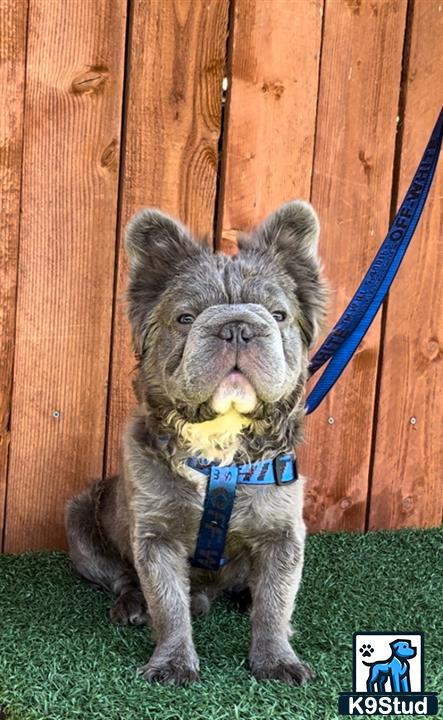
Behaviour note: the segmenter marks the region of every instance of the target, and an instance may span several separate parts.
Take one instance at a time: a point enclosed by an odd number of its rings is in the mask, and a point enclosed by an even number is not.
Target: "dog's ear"
[[[191,260],[205,250],[195,242],[187,229],[174,219],[156,209],[144,209],[132,218],[126,229],[125,244],[129,262],[129,281],[127,290],[128,314],[132,326],[135,350],[141,352],[149,314],[165,289],[184,263]]]
[[[239,241],[240,250],[249,251],[256,249],[271,251],[282,263],[286,271],[295,281],[297,297],[299,301],[302,315],[301,319],[301,327],[308,346],[312,346],[318,336],[326,316],[327,287],[322,275],[322,266],[318,255],[319,233],[319,222],[315,211],[308,202],[297,200],[286,203],[269,216],[254,230],[250,236]]]

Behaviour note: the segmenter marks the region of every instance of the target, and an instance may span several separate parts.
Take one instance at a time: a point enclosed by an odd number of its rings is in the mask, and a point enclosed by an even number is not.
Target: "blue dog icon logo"
[[[353,687],[352,692],[340,691],[338,707],[340,715],[372,716],[377,715],[394,717],[399,716],[438,716],[438,698],[436,692],[426,692],[424,686],[424,632],[398,630],[396,631],[362,631],[353,633],[353,654],[352,661]]]
[[[397,639],[390,643],[391,655],[386,661],[380,661],[370,662],[362,660],[363,664],[370,667],[367,682],[367,693],[386,693],[386,681],[390,681],[391,688],[390,692],[399,693],[411,692],[410,673],[410,666],[408,660],[416,656],[417,648],[412,646],[411,641],[406,639]],[[360,649],[362,652],[362,657],[369,656],[373,650],[371,646],[366,646]]]

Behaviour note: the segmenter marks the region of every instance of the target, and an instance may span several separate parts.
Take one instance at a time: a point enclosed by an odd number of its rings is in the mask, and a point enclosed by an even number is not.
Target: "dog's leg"
[[[401,692],[411,692],[410,686],[409,675],[410,674],[407,674],[400,678]]]
[[[371,667],[369,676],[367,680],[367,692],[370,693],[376,692],[376,688],[375,685],[377,677],[377,675],[376,671],[372,668]]]
[[[148,663],[139,670],[146,680],[181,685],[198,679],[199,663],[192,639],[189,569],[186,550],[181,544],[159,538],[151,537],[147,540],[136,540],[134,546],[135,563],[144,595],[147,602],[156,640],[156,648]]]
[[[285,682],[302,684],[314,678],[314,672],[297,657],[289,642],[291,631],[290,622],[296,594],[299,586],[303,562],[303,541],[282,531],[279,535],[257,545],[252,554],[252,570],[250,582],[252,595],[252,609],[251,613],[252,631],[252,639],[249,659],[252,673],[258,679],[277,679]]]
[[[379,678],[378,679],[378,692],[381,693],[385,692],[386,682],[387,682],[388,676],[380,674]]]
[[[401,686],[399,673],[395,670],[391,670],[390,676],[392,689],[392,692],[398,693],[401,692]]]
[[[97,521],[97,510],[96,503],[99,490],[102,485],[101,493],[112,493],[116,478],[104,481],[98,481],[93,485],[68,503],[65,518],[66,530],[68,539],[70,559],[77,573],[95,587],[113,592],[117,597],[110,611],[111,620],[115,623],[139,625],[147,622],[148,617],[146,605],[135,570],[130,563],[122,558],[100,530]]]

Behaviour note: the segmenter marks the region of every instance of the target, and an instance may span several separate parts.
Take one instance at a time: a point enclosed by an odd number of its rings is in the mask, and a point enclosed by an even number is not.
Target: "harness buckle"
[[[296,457],[278,456],[273,459],[272,463],[273,467],[274,475],[276,485],[280,486],[287,485],[294,483],[298,478],[298,474],[296,462]],[[287,463],[292,463],[293,467],[293,475],[291,479],[285,480],[284,481],[283,476]]]

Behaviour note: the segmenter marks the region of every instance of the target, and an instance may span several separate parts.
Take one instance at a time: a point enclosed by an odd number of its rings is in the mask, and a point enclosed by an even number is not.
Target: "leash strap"
[[[295,455],[279,455],[274,460],[266,460],[250,464],[222,466],[205,463],[194,458],[188,460],[189,466],[200,471],[209,478],[206,493],[195,553],[191,561],[192,566],[200,569],[216,571],[229,561],[223,555],[226,537],[235,497],[237,484],[258,485],[267,485],[271,484],[282,485],[294,482],[298,478]]]
[[[368,329],[385,298],[400,266],[423,210],[437,165],[442,142],[443,128],[443,109],[439,116],[412,182],[384,240],[361,283],[346,309],[311,361],[309,371],[311,376],[329,361],[328,365],[306,400],[305,410],[307,415],[315,410],[343,372]]]

